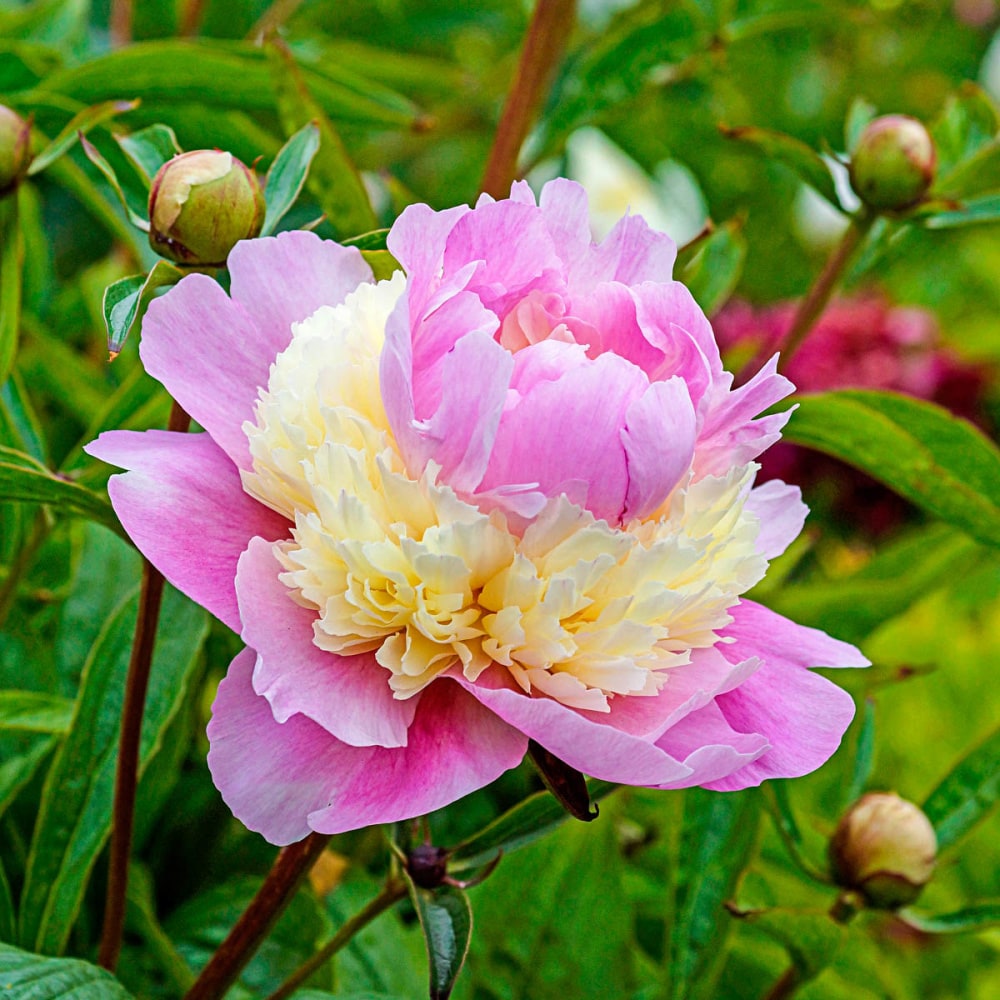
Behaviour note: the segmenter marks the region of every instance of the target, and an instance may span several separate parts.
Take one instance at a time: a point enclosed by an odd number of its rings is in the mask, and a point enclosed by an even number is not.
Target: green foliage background
[[[982,438],[959,440],[938,415],[874,400],[810,400],[793,420],[789,434],[870,468],[924,508],[892,537],[875,542],[854,526],[813,517],[808,537],[780,561],[756,597],[780,611],[860,644],[875,666],[836,675],[862,707],[839,755],[809,778],[733,795],[620,790],[603,800],[601,817],[588,827],[571,821],[503,858],[497,872],[470,893],[477,929],[454,995],[464,1000],[763,997],[791,961],[808,977],[801,998],[991,998],[1000,994],[1000,830],[991,809],[1000,791],[995,672],[1000,659],[1000,453]],[[120,536],[102,489],[110,471],[80,451],[104,427],[164,427],[170,400],[139,368],[134,334],[115,363],[107,364],[101,297],[106,286],[156,262],[110,187],[76,145],[16,193],[24,260],[20,314],[8,283],[0,287],[0,340],[17,356],[0,396],[0,941],[32,953],[94,960],[100,924],[114,749],[139,571],[137,554]],[[413,200],[441,207],[475,198],[531,10],[516,0],[346,0],[296,3],[148,0],[134,4],[133,44],[112,47],[107,1],[3,0],[0,4],[0,101],[33,118],[40,144],[90,104],[141,98],[139,107],[93,126],[88,137],[117,171],[130,205],[144,215],[142,182],[111,136],[163,121],[186,149],[221,147],[265,170],[287,136],[319,115],[322,141],[304,193],[282,225],[301,226],[326,213],[319,232],[344,239],[387,224]],[[726,137],[719,124],[779,130],[829,154],[845,152],[844,124],[854,100],[940,122],[960,170],[952,195],[969,203],[1000,191],[1000,123],[967,81],[988,80],[998,5],[944,0],[684,0],[630,3],[586,1],[523,159],[532,178],[573,171],[566,141],[582,127],[598,128],[656,182],[667,160],[686,167],[714,220],[735,236],[721,257],[725,288],[690,273],[711,308],[732,288],[760,303],[804,294],[829,251],[829,242],[804,235],[797,211],[803,182],[787,161]],[[206,772],[204,727],[215,686],[239,644],[232,634],[177,594],[169,595],[154,668],[121,985],[135,998],[177,998],[226,932],[271,862],[273,850],[230,818]],[[934,310],[945,338],[963,357],[1000,366],[1000,232],[984,202],[981,226],[888,225],[849,281]],[[845,930],[825,918],[836,891],[807,874],[825,869],[825,842],[845,806],[864,789],[892,789],[920,803],[972,753],[931,804],[946,849],[912,920],[865,912]],[[231,995],[263,998],[378,890],[388,854],[376,829],[334,839],[345,869],[326,885],[304,889]],[[391,999],[427,995],[426,956],[416,916],[404,903],[369,927],[297,996]],[[87,998],[120,996],[114,981],[75,961],[43,962],[0,945],[0,996],[65,996],[77,976]],[[431,818],[437,843],[457,843],[540,787],[527,767]],[[253,40],[268,17],[280,21],[288,56]],[[20,249],[9,225],[0,248],[0,269],[10,276]],[[930,915],[950,914],[961,933],[928,933]],[[48,992],[26,993],[19,968]],[[291,58],[305,90],[289,87]],[[197,38],[179,37],[194,12]],[[918,466],[919,448],[936,464]]]

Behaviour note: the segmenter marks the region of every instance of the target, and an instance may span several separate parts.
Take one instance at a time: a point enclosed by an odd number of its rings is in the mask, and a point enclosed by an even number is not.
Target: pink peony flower
[[[850,696],[806,667],[864,665],[858,650],[740,598],[801,529],[806,512],[797,489],[774,483],[753,487],[758,453],[778,438],[785,416],[756,416],[792,389],[771,361],[748,385],[733,391],[708,323],[686,289],[670,279],[675,245],[636,217],[626,217],[599,246],[591,242],[585,192],[575,184],[555,180],[536,203],[526,184],[515,184],[510,199],[436,212],[423,205],[408,207],[392,229],[388,245],[405,271],[377,284],[359,253],[300,231],[239,244],[230,256],[231,296],[206,276],[191,275],[151,306],[143,327],[142,361],[206,431],[198,434],[110,432],[90,446],[91,454],[129,470],[108,485],[115,508],[133,540],[173,583],[240,633],[246,643],[219,689],[209,729],[211,773],[225,800],[244,823],[277,844],[428,813],[495,779],[522,759],[530,738],[584,773],[617,782],[666,788],[700,785],[726,791],[812,771],[834,752],[854,712]]]

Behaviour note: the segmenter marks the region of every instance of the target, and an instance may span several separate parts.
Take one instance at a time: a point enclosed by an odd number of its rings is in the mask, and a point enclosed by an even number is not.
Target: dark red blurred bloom
[[[982,403],[987,382],[985,369],[961,361],[941,343],[935,317],[923,308],[893,306],[881,295],[872,294],[834,301],[784,371],[801,393],[853,388],[892,390],[935,402],[960,416],[982,424]],[[834,460],[791,444],[779,443],[762,456],[761,480],[777,478],[809,488],[822,482],[834,488],[831,512],[853,522],[852,528],[875,535],[897,524],[907,511],[903,501],[867,477]],[[734,357],[771,353],[789,330],[797,304],[792,302],[759,308],[735,299],[712,320],[720,347]]]

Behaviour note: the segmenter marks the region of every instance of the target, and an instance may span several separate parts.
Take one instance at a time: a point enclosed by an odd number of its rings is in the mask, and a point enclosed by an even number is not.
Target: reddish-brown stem
[[[762,1000],[786,1000],[793,996],[801,982],[798,970],[793,966],[788,968],[785,972],[773,985]]]
[[[133,0],[112,0],[109,21],[109,33],[113,48],[119,48],[129,44],[132,38],[133,14]]]
[[[199,32],[207,4],[206,0],[186,0],[182,8],[178,32],[181,37],[195,37]]]
[[[144,558],[137,620],[125,688],[114,800],[106,901],[98,961],[101,966],[111,971],[117,967],[123,936],[129,861],[131,849],[138,775],[141,729],[157,629],[162,602],[164,577]],[[191,419],[177,403],[173,404],[168,424],[169,431],[186,432]]]
[[[313,833],[304,839],[281,850],[275,862],[256,895],[185,996],[184,1000],[219,1000],[236,981],[241,971],[256,951],[295,894],[300,884],[323,850],[330,836]]]
[[[359,932],[379,915],[405,896],[407,892],[406,884],[403,880],[390,878],[380,893],[361,910],[344,923],[331,940],[295,971],[279,988],[269,995],[268,1000],[285,1000],[314,973],[321,968]]]
[[[562,54],[572,28],[575,10],[575,0],[538,0],[525,40],[511,88],[504,106],[480,189],[497,198],[506,197],[517,174],[517,163],[520,150],[531,126],[552,74]]]
[[[766,341],[735,379],[738,385],[749,380],[775,351],[780,351],[779,368],[785,368],[792,357],[801,346],[820,318],[849,263],[870,229],[876,217],[866,212],[852,218],[850,224],[812,286],[799,304],[787,333],[779,339]]]

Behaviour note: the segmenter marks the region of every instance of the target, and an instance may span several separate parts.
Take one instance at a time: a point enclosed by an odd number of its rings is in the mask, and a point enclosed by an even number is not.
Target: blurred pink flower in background
[[[895,306],[878,293],[834,300],[783,371],[802,393],[854,388],[895,391],[937,403],[957,415],[980,423],[987,375],[984,369],[962,361],[942,344],[935,316],[923,308]],[[807,486],[821,479],[836,483],[838,495],[835,511],[848,527],[878,533],[898,524],[907,512],[905,502],[869,478],[835,460],[798,446],[782,443],[769,450],[762,460],[761,480],[780,479]],[[797,303],[789,302],[756,309],[744,300],[733,300],[714,318],[713,325],[721,349],[733,358],[771,352],[791,327]]]
[[[360,253],[300,231],[243,243],[230,255],[231,295],[206,276],[191,275],[151,306],[143,327],[142,361],[205,430],[199,434],[110,432],[89,447],[92,454],[129,470],[108,485],[115,508],[133,540],[170,581],[240,633],[247,644],[219,689],[209,729],[209,767],[226,801],[243,823],[277,843],[425,814],[489,782],[521,761],[530,738],[576,769],[610,781],[665,788],[701,785],[726,791],[808,772],[831,756],[854,712],[850,696],[806,667],[865,665],[858,650],[740,598],[799,533],[806,513],[796,488],[773,482],[755,487],[756,457],[777,438],[788,415],[758,416],[792,389],[771,361],[746,385],[733,391],[710,326],[686,288],[670,279],[676,247],[638,217],[624,217],[601,244],[591,242],[585,191],[571,182],[554,181],[535,199],[526,184],[515,184],[510,199],[442,211],[412,205],[394,224],[387,245],[405,270],[377,284]]]

